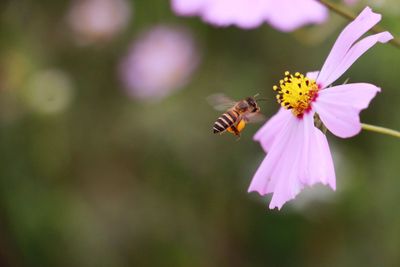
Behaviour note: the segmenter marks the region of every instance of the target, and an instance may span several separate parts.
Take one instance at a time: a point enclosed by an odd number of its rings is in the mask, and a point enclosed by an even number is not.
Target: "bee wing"
[[[266,120],[266,116],[260,113],[250,113],[243,116],[246,123],[257,123],[264,122]]]
[[[213,94],[207,97],[207,102],[217,110],[222,111],[228,110],[229,109],[233,107],[237,102],[226,96],[225,94],[221,93],[215,93],[217,94]]]

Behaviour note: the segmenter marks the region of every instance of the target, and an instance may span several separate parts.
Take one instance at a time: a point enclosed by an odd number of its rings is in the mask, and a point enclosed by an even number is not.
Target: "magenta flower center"
[[[286,109],[291,110],[294,116],[301,118],[305,112],[311,111],[311,103],[316,99],[318,94],[319,88],[315,81],[304,76],[304,75],[297,72],[293,75],[286,71],[284,79],[279,81],[279,86],[273,86],[273,90],[277,92],[276,98],[278,103]]]

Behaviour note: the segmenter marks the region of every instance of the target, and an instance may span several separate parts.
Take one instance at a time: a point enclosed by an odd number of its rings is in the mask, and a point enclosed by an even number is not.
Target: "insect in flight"
[[[215,94],[208,97],[209,102],[213,105],[215,109],[220,110],[226,110],[215,122],[213,126],[213,132],[221,134],[227,131],[240,138],[241,131],[245,128],[246,123],[251,122],[263,120],[263,116],[259,113],[261,108],[258,105],[257,101],[266,99],[256,99],[257,95],[253,97],[247,97],[239,101],[234,101],[222,94]]]

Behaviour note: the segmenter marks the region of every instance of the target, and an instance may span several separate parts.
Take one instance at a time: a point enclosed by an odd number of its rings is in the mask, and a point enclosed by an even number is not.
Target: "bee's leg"
[[[238,141],[240,138],[240,131],[236,128],[237,127],[232,125],[230,128],[231,128],[235,136],[236,135],[238,137]]]

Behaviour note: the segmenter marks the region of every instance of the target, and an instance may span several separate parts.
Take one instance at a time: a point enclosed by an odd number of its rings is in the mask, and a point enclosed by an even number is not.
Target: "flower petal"
[[[184,16],[190,16],[199,14],[199,13],[204,7],[207,4],[208,0],[172,0],[171,5],[172,5],[172,9],[178,14]]]
[[[357,17],[354,21],[349,24],[341,33],[335,43],[322,68],[319,77],[318,75],[317,83],[325,87],[335,80],[330,79],[328,80],[329,77],[336,69],[350,49],[354,42],[381,20],[381,15],[372,12],[372,10],[367,6]]]
[[[361,129],[359,114],[361,110],[366,108],[377,92],[380,92],[380,88],[368,83],[351,83],[353,84],[348,84],[331,87],[320,91],[318,97],[313,105],[316,111],[327,128],[335,135],[344,138],[351,137],[359,133]]]
[[[316,81],[317,78],[319,74],[319,71],[311,71],[313,72],[308,72],[306,73],[306,77],[315,81]]]
[[[280,132],[276,137],[269,152],[261,164],[253,178],[248,191],[256,191],[261,195],[273,192],[275,192],[275,185],[281,180],[287,180],[284,176],[288,173],[286,171],[293,168],[287,168],[287,162],[293,162],[293,155],[296,153],[291,153],[293,149],[289,146],[294,145],[294,149],[298,146],[294,143],[293,139],[300,139],[298,133],[298,129],[301,125],[301,120],[296,118],[293,116],[288,116]],[[284,203],[283,199],[287,200],[293,198],[292,194],[287,195],[287,192],[279,192],[281,193],[279,198],[283,201],[282,204]],[[300,189],[300,184],[298,184],[298,189]]]
[[[304,168],[304,172],[301,178],[302,183],[310,186],[319,183],[323,184],[328,185],[334,190],[336,189],[336,180],[333,162],[326,136],[318,129],[313,125],[314,119],[312,116],[305,116],[304,119],[310,121],[306,123],[304,128],[305,132],[305,136],[303,154],[303,158],[305,159]]]
[[[253,28],[259,26],[265,21],[269,21],[273,27],[283,31],[291,31],[306,24],[313,23],[321,23],[326,20],[328,13],[326,8],[314,0],[297,0],[295,4],[292,0],[282,0],[278,1],[272,0],[184,0],[172,0],[172,8],[177,14],[186,16],[197,15],[201,16],[205,21],[215,25],[222,26],[235,25],[242,28]]]
[[[253,0],[251,4],[246,0],[211,0],[207,5],[203,12],[202,16],[204,20],[210,23],[220,26],[236,25],[243,28],[252,28],[260,26],[264,22],[266,10],[269,10],[270,1],[264,0]]]
[[[330,84],[340,77],[358,58],[378,42],[385,43],[394,38],[389,32],[384,32],[369,36],[356,43],[347,53],[340,63],[338,64],[336,68],[326,80],[326,84]]]
[[[282,128],[289,118],[289,116],[293,116],[291,112],[283,108],[279,108],[281,109],[263,125],[256,133],[253,138],[255,141],[259,141],[265,152],[269,151],[270,148],[274,140],[276,135],[282,130]]]
[[[316,1],[312,0],[280,0],[278,1],[274,1],[273,5],[269,8],[267,16],[267,21],[274,27],[279,30],[286,32],[292,31],[298,28],[308,24],[314,23],[319,24],[323,22],[327,19],[328,15],[328,10],[322,5]]]
[[[326,138],[318,129],[314,127],[313,117],[313,113],[309,113],[299,119],[291,115],[286,121],[280,133],[275,138],[269,152],[254,176],[248,191],[257,191],[259,194],[264,195],[272,192],[273,194],[269,207],[272,209],[276,207],[281,208],[284,203],[293,198],[301,191],[304,186],[314,184],[320,182],[324,184],[328,184],[335,189],[335,176],[332,159]]]

